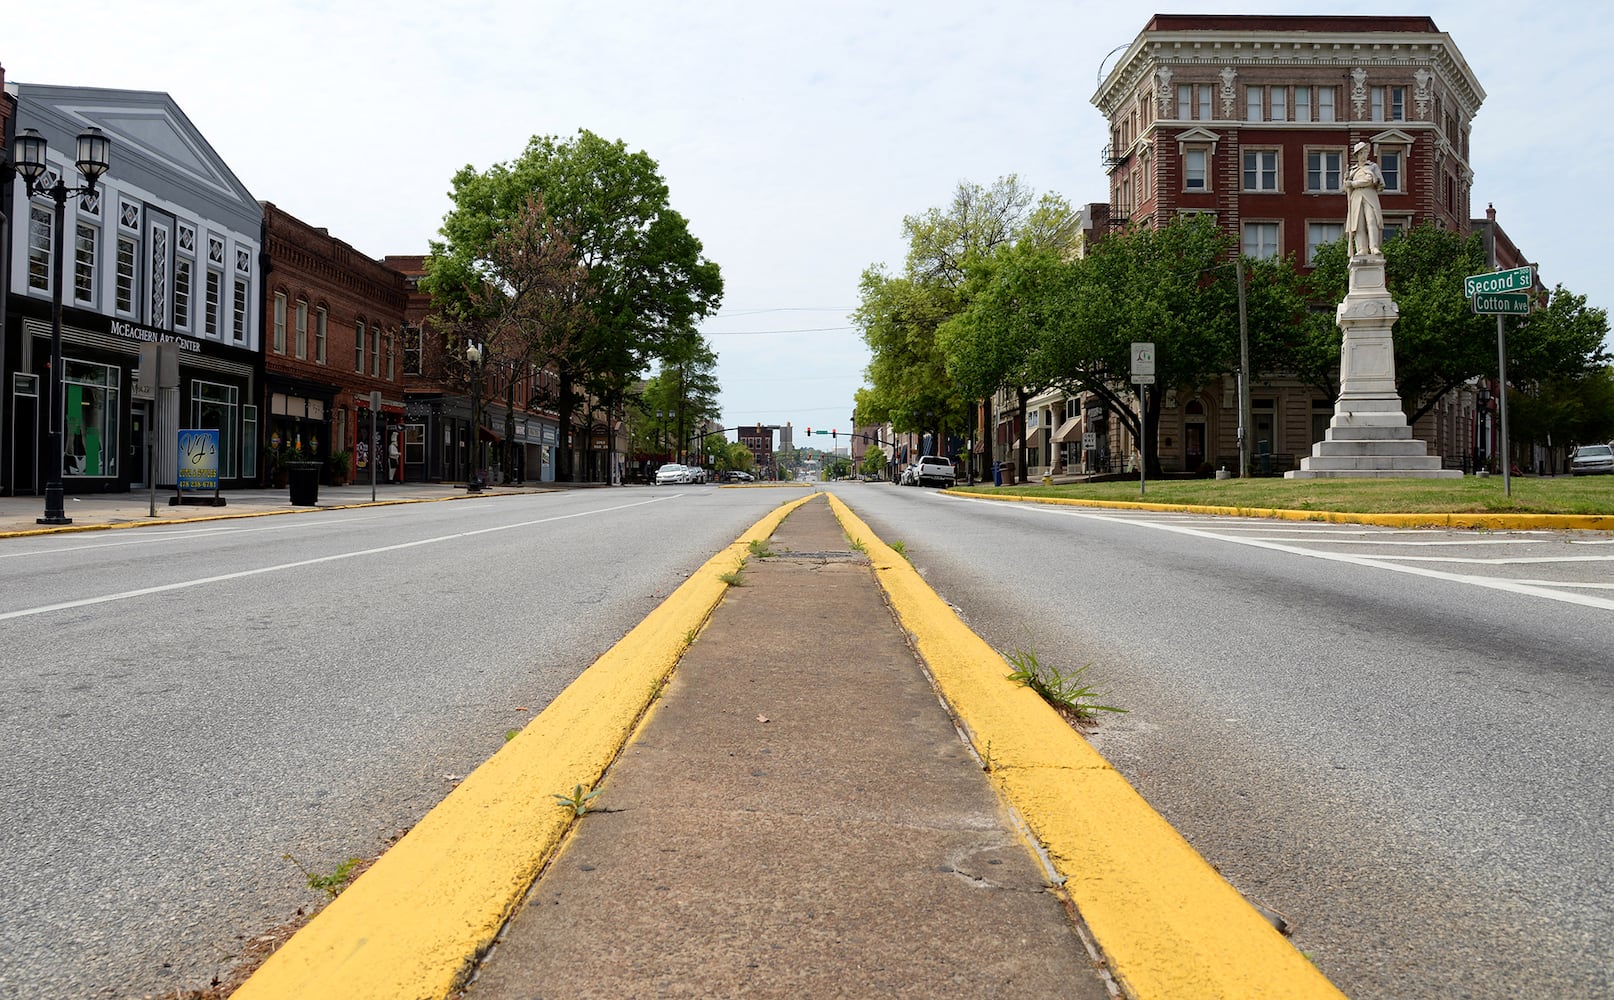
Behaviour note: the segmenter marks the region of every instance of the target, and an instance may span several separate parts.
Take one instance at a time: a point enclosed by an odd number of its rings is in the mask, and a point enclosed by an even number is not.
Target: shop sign
[[[177,486],[180,491],[217,491],[219,486],[218,461],[219,431],[215,429],[192,429],[178,431],[178,454],[179,462]]]
[[[109,332],[114,336],[145,343],[174,344],[181,350],[196,353],[201,352],[201,343],[194,339],[154,328],[122,320],[112,319],[109,325]]]

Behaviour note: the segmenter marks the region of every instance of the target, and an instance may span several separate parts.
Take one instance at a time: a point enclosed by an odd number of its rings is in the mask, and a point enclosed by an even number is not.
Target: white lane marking
[[[684,494],[671,494],[649,500],[505,525],[477,529],[406,542],[240,571],[54,604],[0,613],[0,621],[39,615],[57,611],[69,610],[287,570],[402,550],[481,535],[624,510],[679,498]]]
[[[149,531],[136,533],[139,537],[112,540],[103,538],[77,544],[63,544],[45,548],[20,551],[0,551],[0,560],[31,556],[52,556],[63,553],[82,551],[98,551],[116,547],[153,544],[204,536],[216,537],[223,532],[233,536],[270,531],[337,529],[343,527],[336,522],[303,520],[297,523],[255,527],[216,525],[210,528],[181,528],[177,525],[170,529],[154,527]]]
[[[1442,562],[1493,565],[1548,564],[1587,562],[1607,562],[1614,561],[1614,555],[1496,558],[1461,557],[1453,556],[1407,556],[1392,554],[1380,554],[1378,558],[1403,562]]]
[[[1208,530],[1119,515],[1090,513],[1069,508],[1038,505],[1017,505],[1017,509],[1028,509],[1037,513],[1121,523],[1156,530],[1224,541],[1233,544],[1267,549],[1305,557],[1417,576],[1606,610],[1614,610],[1614,600],[1574,593],[1563,593],[1552,589],[1500,579],[1448,572],[1341,552],[1318,551],[1284,543],[1222,534]],[[956,498],[966,502],[991,504],[995,501]]]

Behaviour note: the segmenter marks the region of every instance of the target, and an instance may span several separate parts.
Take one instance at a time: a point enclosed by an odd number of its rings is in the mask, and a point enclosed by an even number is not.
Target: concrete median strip
[[[1110,964],[1111,974],[1137,998],[1339,998],[1343,996],[1173,829],[1106,760],[1033,692],[1006,679],[1010,670],[1000,654],[969,629],[905,559],[885,544],[832,493],[829,500],[849,537],[863,544],[881,585],[954,714],[983,758],[989,754],[993,783],[1031,829],[1066,882],[1065,888]]]
[[[707,562],[636,627],[594,663],[519,734],[476,770],[354,883],[285,944],[233,995],[238,1000],[396,1000],[445,997],[462,983],[557,848],[575,817],[557,806],[553,794],[596,784],[649,709],[655,684],[673,671],[693,632],[703,625],[728,588],[719,577],[741,566],[751,540],[765,540],[792,510],[813,498],[813,492],[780,506]]]

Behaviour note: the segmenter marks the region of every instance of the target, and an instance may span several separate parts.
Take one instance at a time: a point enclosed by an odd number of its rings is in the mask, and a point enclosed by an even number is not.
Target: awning
[[[1083,432],[1083,419],[1080,415],[1066,420],[1056,430],[1053,437],[1053,443],[1060,444],[1080,440]]]
[[[482,426],[480,429],[483,438],[490,441],[497,442],[502,440],[502,434],[487,426]]]

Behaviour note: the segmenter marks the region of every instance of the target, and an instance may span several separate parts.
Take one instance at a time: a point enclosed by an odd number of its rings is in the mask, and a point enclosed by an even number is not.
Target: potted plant
[[[332,486],[344,486],[350,481],[352,472],[352,456],[350,451],[339,449],[333,451],[327,456],[326,463],[330,472]]]

